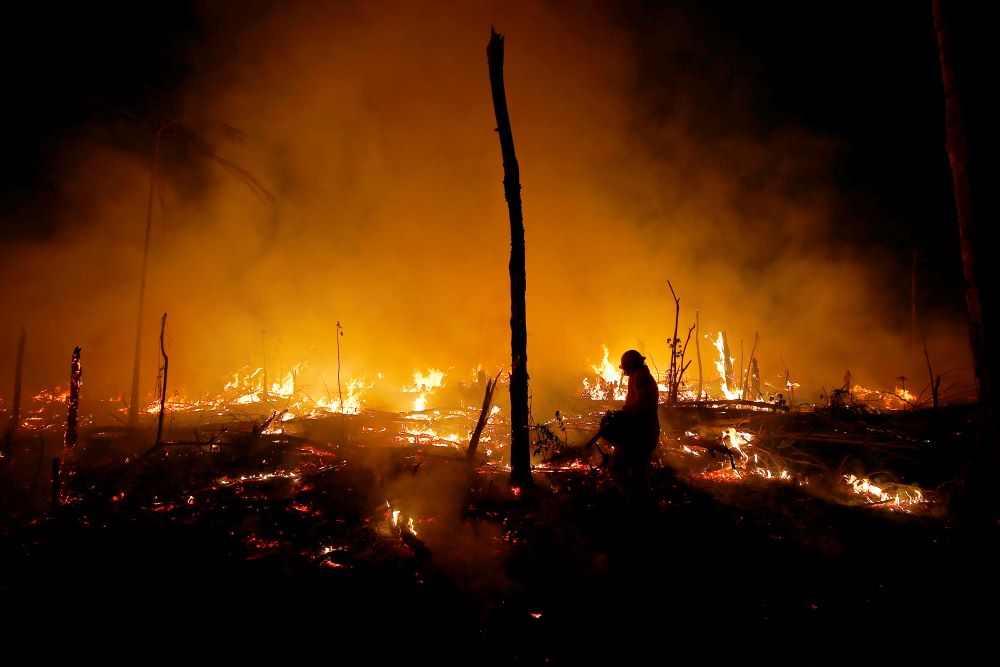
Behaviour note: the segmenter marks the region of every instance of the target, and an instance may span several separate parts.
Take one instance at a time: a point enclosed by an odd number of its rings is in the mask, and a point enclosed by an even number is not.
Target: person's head
[[[626,375],[630,375],[644,366],[645,357],[640,354],[637,350],[631,349],[622,354],[620,368],[624,371]]]

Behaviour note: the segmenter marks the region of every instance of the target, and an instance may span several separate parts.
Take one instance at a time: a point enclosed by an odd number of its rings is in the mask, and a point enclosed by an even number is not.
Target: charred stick
[[[499,372],[496,377],[487,381],[484,396],[483,402],[476,426],[470,440],[466,455],[467,460],[471,461],[474,458],[482,432],[489,419],[493,394],[500,375]]]

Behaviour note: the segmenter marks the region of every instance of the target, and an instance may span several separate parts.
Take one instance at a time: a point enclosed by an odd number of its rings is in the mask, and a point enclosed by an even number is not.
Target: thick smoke
[[[403,387],[414,369],[440,368],[465,381],[478,363],[488,370],[509,364],[508,224],[485,58],[490,25],[505,35],[507,92],[522,179],[527,245],[529,364],[535,398],[543,405],[574,393],[606,343],[613,355],[636,346],[663,370],[674,319],[668,279],[681,297],[681,336],[699,308],[702,335],[727,330],[737,365],[759,331],[763,381],[780,384],[788,367],[804,401],[840,384],[847,368],[861,384],[889,390],[901,374],[920,387],[927,375],[919,345],[914,347],[909,302],[896,297],[911,277],[837,241],[839,193],[827,177],[839,147],[794,127],[762,131],[749,122],[706,134],[702,117],[747,118],[740,106],[753,82],[713,79],[711,68],[698,68],[699,42],[682,19],[664,22],[663,47],[681,52],[661,78],[672,83],[670,113],[646,108],[649,66],[617,14],[601,3],[358,3],[286,2],[249,10],[223,2],[204,6],[205,39],[190,55],[193,74],[179,95],[183,117],[222,155],[252,172],[277,199],[266,203],[220,165],[175,148],[165,149],[161,195],[156,202],[145,318],[144,393],[151,392],[156,370],[159,317],[167,311],[172,386],[190,394],[217,390],[237,366],[266,362],[272,375],[307,361],[306,382],[331,385],[336,378],[336,322],[343,323],[342,374]],[[53,160],[63,222],[49,239],[7,243],[0,273],[6,324],[0,332],[0,387],[8,397],[19,324],[28,326],[27,391],[64,382],[71,349],[83,345],[88,400],[115,392],[127,395],[141,248],[149,180],[149,154],[121,148],[121,122],[103,119],[86,126]],[[920,314],[936,371],[965,379],[969,368],[964,322]],[[245,131],[248,141],[235,145],[210,117]],[[713,348],[702,340],[705,376],[714,380]]]

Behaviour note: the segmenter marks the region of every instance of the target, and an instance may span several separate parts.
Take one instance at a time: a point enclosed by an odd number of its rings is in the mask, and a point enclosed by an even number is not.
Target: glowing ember
[[[870,503],[884,506],[894,509],[907,511],[927,502],[924,493],[918,488],[914,486],[897,484],[877,485],[867,478],[860,478],[852,474],[843,476],[846,484],[850,486],[854,493],[869,499]]]

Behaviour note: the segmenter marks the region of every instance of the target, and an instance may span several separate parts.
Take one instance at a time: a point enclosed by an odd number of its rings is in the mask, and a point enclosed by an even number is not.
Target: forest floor
[[[30,436],[16,440],[0,471],[4,517],[0,523],[0,594],[6,650],[16,646],[32,655],[110,660],[201,658],[244,660],[308,657],[349,662],[430,661],[436,664],[572,664],[692,661],[716,663],[736,657],[793,665],[909,659],[925,662],[942,650],[956,660],[990,646],[997,619],[999,526],[956,509],[954,494],[971,446],[969,409],[890,416],[858,414],[761,414],[664,410],[664,436],[654,464],[649,503],[627,503],[592,452],[536,463],[534,489],[512,490],[505,468],[484,459],[470,466],[459,448],[387,441],[385,422],[374,415],[316,420],[293,435],[230,427],[225,438],[181,438],[155,451],[128,429],[92,428],[62,461],[58,504],[51,503],[50,456]],[[905,481],[894,493],[923,488],[923,501],[906,505],[859,493],[843,480],[862,469]],[[727,444],[728,428],[756,435],[759,465],[699,448],[698,441]]]

